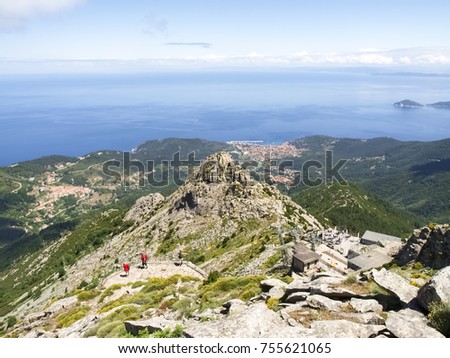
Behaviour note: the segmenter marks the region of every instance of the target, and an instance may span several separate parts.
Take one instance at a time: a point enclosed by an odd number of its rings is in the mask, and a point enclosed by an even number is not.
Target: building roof
[[[355,257],[349,260],[349,265],[358,267],[361,270],[370,270],[368,269],[379,267],[383,265],[392,261],[392,257],[384,254],[376,250],[372,250],[370,251]]]
[[[375,232],[367,230],[362,237],[363,240],[371,241],[373,242],[388,241],[401,242],[401,238],[385,234]]]
[[[306,264],[309,263],[317,261],[320,259],[320,255],[304,246],[299,244],[294,247],[294,258]]]

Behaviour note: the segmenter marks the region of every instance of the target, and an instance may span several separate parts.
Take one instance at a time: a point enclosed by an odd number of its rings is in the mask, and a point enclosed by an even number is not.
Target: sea
[[[430,141],[450,137],[450,110],[426,107],[408,110],[394,108],[393,103],[405,99],[410,99],[424,104],[450,100],[450,79],[448,75],[378,71],[366,69],[207,70],[119,74],[100,74],[6,75],[0,76],[0,167],[48,155],[82,156],[93,151],[104,150],[131,150],[147,140],[171,137],[198,138],[220,141],[257,140],[273,144],[313,135],[359,138],[390,137],[400,140]]]

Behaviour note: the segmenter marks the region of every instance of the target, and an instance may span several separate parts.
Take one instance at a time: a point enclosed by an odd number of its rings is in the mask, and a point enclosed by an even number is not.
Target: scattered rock
[[[285,289],[282,287],[272,287],[268,293],[268,294],[270,298],[281,299],[285,294]]]
[[[338,312],[340,311],[343,305],[343,303],[339,301],[333,300],[329,298],[323,296],[317,295],[311,295],[306,298],[307,305],[309,306],[318,309],[324,309],[329,311]]]
[[[345,288],[336,287],[332,287],[327,284],[321,284],[319,285],[314,285],[310,290],[311,294],[316,294],[320,295],[325,296],[332,299],[346,299],[357,296],[357,294]]]
[[[450,301],[450,266],[447,267],[442,269],[435,274],[430,280],[430,281],[420,288],[419,293],[418,291],[417,299],[420,305],[428,311],[432,302]]]
[[[271,278],[273,279],[269,279],[261,281],[260,286],[263,292],[269,292],[272,288],[277,287],[285,288],[287,285],[288,284],[278,279]]]
[[[246,310],[237,315],[230,316],[218,321],[204,322],[200,323],[196,322],[192,325],[187,325],[185,331],[186,337],[200,338],[215,338],[219,337],[224,338],[292,338],[309,337],[311,332],[305,328],[299,327],[291,327],[275,312],[267,308],[264,303],[258,303],[251,306]]]
[[[399,338],[444,338],[444,336],[429,325],[425,316],[419,312],[411,309],[405,309],[398,312],[389,312],[388,317],[385,323],[388,330],[394,335]]]
[[[286,296],[288,296],[296,292],[309,292],[310,288],[304,281],[300,279],[296,279],[287,285],[286,288],[285,292]]]
[[[303,301],[307,300],[306,299],[310,294],[307,292],[294,292],[285,299],[284,298],[284,303],[294,304]]]
[[[376,300],[372,299],[364,299],[352,298],[349,303],[350,305],[355,311],[360,313],[373,312],[379,313],[383,311],[383,307]]]
[[[377,336],[381,332],[386,328],[382,325],[368,325],[356,323],[345,320],[334,320],[332,321],[315,321],[311,323],[311,328],[314,333],[314,337],[321,338],[368,338]]]
[[[375,269],[371,270],[371,275],[376,283],[391,293],[397,296],[403,303],[407,304],[413,300],[417,296],[418,288],[411,285],[407,280],[400,276],[383,268],[379,271]]]

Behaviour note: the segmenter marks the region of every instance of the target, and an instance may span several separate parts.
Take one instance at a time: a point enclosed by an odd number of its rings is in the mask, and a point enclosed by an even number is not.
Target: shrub
[[[114,293],[114,291],[119,289],[125,285],[122,284],[113,284],[105,290],[102,294],[99,299],[99,303],[102,303],[106,297],[112,296]]]
[[[428,317],[432,325],[439,331],[448,338],[450,338],[450,301],[445,302],[433,302],[430,306],[430,312]]]
[[[183,327],[180,325],[176,325],[176,327],[172,330],[169,328],[164,329],[164,330],[153,333],[150,337],[155,338],[180,338],[184,337],[183,332]]]
[[[178,312],[179,316],[179,318],[189,318],[191,317],[193,312],[198,308],[198,306],[193,299],[187,297],[178,301],[173,304],[172,309]]]
[[[419,262],[416,262],[413,264],[413,268],[417,270],[419,270],[423,269],[423,265]]]
[[[349,284],[353,284],[357,283],[357,277],[354,275],[348,275],[344,282],[344,283]]]
[[[216,282],[220,277],[220,273],[217,271],[212,271],[208,276],[204,283],[204,285],[207,285]]]
[[[90,310],[90,307],[86,306],[77,306],[67,311],[69,312],[61,314],[57,318],[57,324],[58,328],[63,328],[71,326],[72,324],[81,319],[85,317],[86,313]]]
[[[97,291],[82,291],[84,292],[80,292],[77,296],[78,301],[88,301],[98,296],[99,294],[99,292]]]
[[[6,321],[7,327],[8,329],[14,326],[17,322],[17,320],[15,316],[9,316]]]
[[[275,298],[269,298],[266,303],[267,308],[268,308],[275,311],[279,308],[279,299]]]

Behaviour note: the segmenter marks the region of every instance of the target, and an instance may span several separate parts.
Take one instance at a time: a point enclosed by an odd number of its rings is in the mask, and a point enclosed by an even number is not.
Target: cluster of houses
[[[400,248],[402,244],[401,238],[371,231],[366,231],[362,237],[354,236],[350,235],[346,232],[335,229],[328,229],[314,236],[310,242],[296,243],[293,247],[292,270],[298,273],[307,273],[313,270],[321,269],[334,271],[346,275],[359,271],[364,271],[373,268],[379,267],[392,261],[392,257]]]

